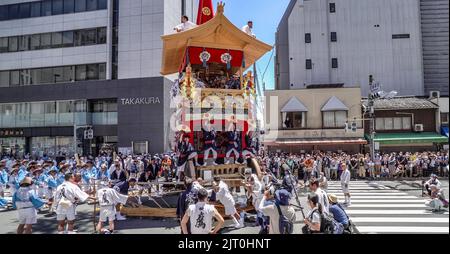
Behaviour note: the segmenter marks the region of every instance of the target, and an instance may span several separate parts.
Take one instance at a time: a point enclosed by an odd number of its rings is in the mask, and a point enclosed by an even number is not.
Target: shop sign
[[[121,100],[121,104],[124,105],[145,105],[160,104],[161,102],[159,97],[144,97],[142,98],[122,98]]]
[[[20,136],[24,136],[24,131],[21,129],[1,129],[0,132],[0,137],[9,137],[13,136],[15,137]]]

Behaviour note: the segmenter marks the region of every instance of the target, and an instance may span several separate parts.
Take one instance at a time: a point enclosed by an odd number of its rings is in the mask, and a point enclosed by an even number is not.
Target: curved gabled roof
[[[216,16],[212,19],[204,24],[193,29],[174,34],[162,36],[163,44],[163,52],[161,74],[166,75],[177,73],[182,63],[186,48],[191,46],[196,47],[204,47],[221,49],[240,50],[244,52],[245,60],[246,64],[245,69],[251,66],[266,53],[272,49],[272,46],[258,40],[242,31],[230,22],[224,15],[224,5],[219,4]]]

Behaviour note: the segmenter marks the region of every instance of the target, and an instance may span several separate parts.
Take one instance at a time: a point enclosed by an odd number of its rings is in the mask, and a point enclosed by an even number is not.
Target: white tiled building
[[[276,89],[302,89],[311,84],[329,84],[344,83],[347,87],[360,86],[363,96],[367,96],[369,92],[369,75],[373,75],[376,81],[381,83],[386,91],[396,90],[401,95],[425,95],[430,89],[424,88],[424,71],[425,61],[430,62],[423,52],[422,41],[423,33],[427,28],[427,24],[436,23],[447,23],[447,55],[443,53],[438,60],[442,61],[442,70],[448,67],[448,4],[438,3],[435,8],[440,14],[434,19],[425,19],[424,6],[429,6],[428,2],[442,2],[435,0],[430,1],[420,0],[292,0],[285,13],[278,28],[276,39],[277,50],[276,59]],[[441,41],[446,27],[442,27],[442,32],[435,41]],[[431,38],[424,41],[429,47]],[[443,72],[438,78],[446,77]],[[429,74],[427,82],[433,79]],[[443,82],[440,80],[434,88]],[[446,76],[448,84],[448,70]],[[435,60],[433,64],[440,63]],[[431,36],[428,30],[427,36]]]
[[[0,153],[45,151],[49,153],[63,149],[69,153],[74,153],[74,129],[78,126],[91,126],[94,130],[93,146],[98,150],[105,145],[111,145],[118,150],[133,150],[137,152],[162,152],[168,149],[167,126],[168,93],[169,81],[160,74],[162,47],[161,35],[173,33],[173,29],[180,21],[182,15],[187,15],[195,22],[198,0],[0,0]],[[160,104],[138,105],[122,104],[126,100],[137,98],[157,98]],[[84,153],[89,152],[91,146],[82,139]]]

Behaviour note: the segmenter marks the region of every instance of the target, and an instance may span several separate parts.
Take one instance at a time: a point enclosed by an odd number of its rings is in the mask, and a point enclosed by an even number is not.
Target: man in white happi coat
[[[222,181],[220,177],[214,177],[213,188],[213,189],[216,194],[216,198],[220,203],[224,205],[225,211],[225,215],[230,216],[235,224],[234,225],[235,228],[242,228],[244,225],[244,218],[240,216],[235,207],[235,201],[229,190],[228,185],[223,181]]]
[[[102,232],[102,227],[103,223],[108,222],[109,224],[109,229],[108,233],[113,233],[114,229],[114,223],[116,216],[116,204],[127,204],[128,196],[120,194],[118,191],[111,187],[111,182],[100,182],[100,189],[97,191],[96,196],[100,206],[100,216],[99,221],[96,228],[98,232]]]
[[[88,199],[96,200],[92,197],[91,197],[86,193],[81,190],[79,186],[75,182],[75,176],[71,173],[67,173],[65,176],[65,180],[62,184],[57,187],[54,197],[54,203],[56,206],[56,210],[58,225],[58,234],[64,234],[66,223],[67,225],[67,234],[74,234],[75,211],[77,203],[84,202]]]

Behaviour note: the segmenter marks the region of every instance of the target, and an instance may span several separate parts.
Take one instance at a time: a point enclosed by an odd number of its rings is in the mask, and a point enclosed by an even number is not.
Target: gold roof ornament
[[[244,52],[245,62],[245,69],[250,67],[260,58],[272,49],[271,46],[255,38],[242,31],[227,19],[224,13],[224,3],[220,2],[217,8],[217,13],[215,17],[209,21],[197,27],[183,32],[162,36],[163,44],[163,50],[161,74],[166,75],[177,73],[184,60],[187,47],[202,47],[218,49],[238,50]]]

